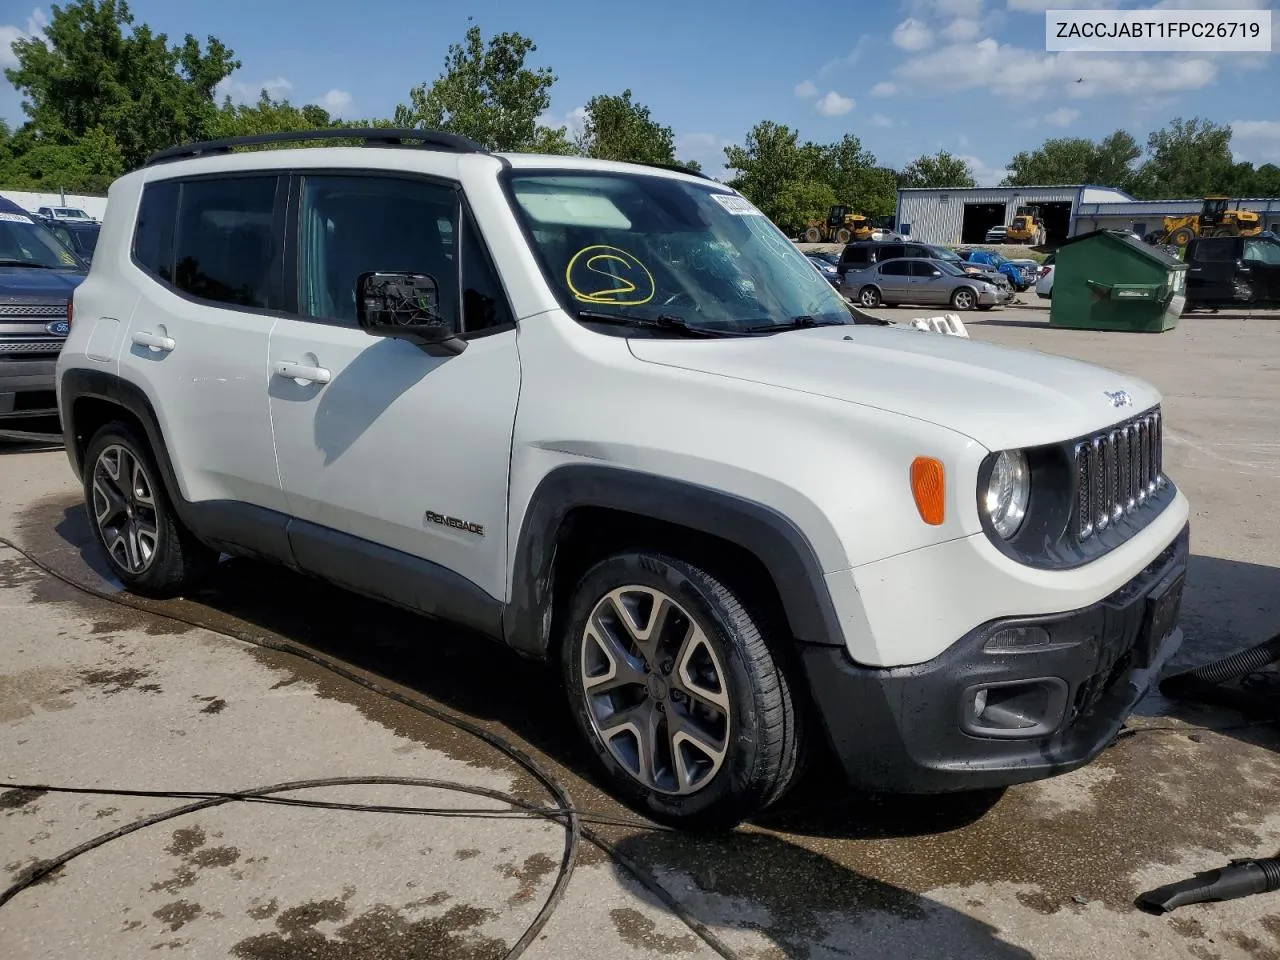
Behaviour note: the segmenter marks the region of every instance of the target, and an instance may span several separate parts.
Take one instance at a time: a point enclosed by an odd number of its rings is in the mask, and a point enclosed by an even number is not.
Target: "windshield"
[[[643,320],[671,316],[699,327],[734,332],[794,325],[800,317],[820,323],[852,323],[852,315],[833,287],[782,232],[745,199],[720,187],[653,175],[595,172],[517,173],[510,180],[517,207],[550,284],[573,309]]]
[[[953,264],[963,262],[963,258],[953,251],[945,248],[937,247],[930,247],[926,248],[933,259],[947,262]]]
[[[964,271],[956,266],[953,262],[942,260],[935,260],[934,265],[946,275],[955,276],[965,276]]]
[[[50,268],[75,268],[79,266],[74,255],[46,230],[24,214],[0,211],[0,266],[28,266]]]
[[[87,214],[84,211],[77,208],[56,208],[56,216],[68,219],[89,219]]]

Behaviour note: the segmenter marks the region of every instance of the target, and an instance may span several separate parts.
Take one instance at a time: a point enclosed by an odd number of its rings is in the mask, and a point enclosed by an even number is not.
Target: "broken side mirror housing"
[[[408,340],[435,357],[461,354],[468,344],[458,336],[453,324],[441,314],[439,307],[439,290],[437,280],[430,275],[405,272],[368,272],[360,275],[357,280],[357,318],[360,325],[369,335]]]

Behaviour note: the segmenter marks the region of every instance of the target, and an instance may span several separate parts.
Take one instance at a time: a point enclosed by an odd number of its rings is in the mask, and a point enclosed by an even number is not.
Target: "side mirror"
[[[940,277],[944,275],[941,270],[935,268],[931,271],[931,275],[935,277]]]
[[[359,275],[356,285],[358,323],[369,335],[409,340],[434,356],[458,355],[465,350],[467,343],[458,337],[452,325],[439,311],[439,293],[437,281],[430,275],[402,272],[372,272]]]

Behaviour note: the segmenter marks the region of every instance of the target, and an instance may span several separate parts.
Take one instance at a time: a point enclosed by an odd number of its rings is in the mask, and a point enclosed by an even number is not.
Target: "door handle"
[[[134,344],[146,347],[155,352],[168,352],[173,350],[177,344],[172,338],[143,331],[132,334],[132,340]]]
[[[331,378],[330,370],[316,366],[310,366],[288,361],[279,361],[274,364],[274,373],[279,376],[293,380],[300,385],[307,385],[311,383],[327,384]]]

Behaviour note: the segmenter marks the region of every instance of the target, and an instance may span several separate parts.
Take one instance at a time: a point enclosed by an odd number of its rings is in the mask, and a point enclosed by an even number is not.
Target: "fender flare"
[[[594,464],[572,464],[555,468],[540,481],[529,501],[513,551],[511,595],[502,615],[505,641],[520,653],[544,659],[550,649],[555,547],[562,525],[572,509],[583,507],[609,508],[640,517],[667,522],[728,541],[756,556],[773,580],[794,639],[800,643],[844,646],[843,634],[817,555],[804,533],[787,517],[764,504],[700,485],[628,469]]]

